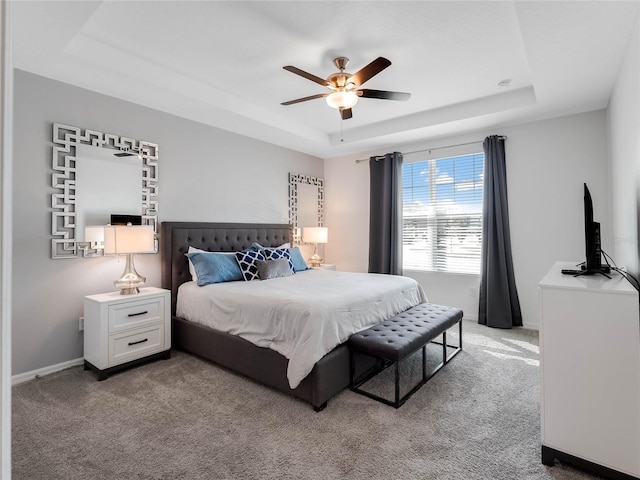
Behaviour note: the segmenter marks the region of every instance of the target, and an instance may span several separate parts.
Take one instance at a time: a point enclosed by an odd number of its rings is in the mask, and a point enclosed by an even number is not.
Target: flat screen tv
[[[592,198],[586,183],[584,185],[584,212],[585,234],[585,247],[586,259],[581,268],[586,275],[593,274],[603,273],[601,257],[600,223],[593,221],[593,203]]]
[[[130,223],[132,225],[142,225],[142,215],[118,214],[111,214],[110,219],[110,225],[126,225]]]

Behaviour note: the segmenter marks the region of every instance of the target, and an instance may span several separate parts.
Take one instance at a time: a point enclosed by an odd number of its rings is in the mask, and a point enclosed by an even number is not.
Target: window
[[[421,270],[445,272],[479,274],[481,255],[483,175],[484,157],[483,152],[460,156],[418,161],[403,164],[403,268],[410,270]]]

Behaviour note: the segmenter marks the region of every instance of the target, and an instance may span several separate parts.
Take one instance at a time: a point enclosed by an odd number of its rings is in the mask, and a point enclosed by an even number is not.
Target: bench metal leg
[[[446,331],[442,333],[443,339],[442,343],[443,349],[443,356],[442,363],[443,365],[447,363],[447,346],[446,335]]]
[[[458,321],[459,331],[459,336],[458,345],[451,345],[447,343],[446,336],[446,330],[443,334],[443,342],[432,341],[432,343],[443,346],[443,360],[441,365],[448,363],[450,360],[462,350],[462,320]],[[453,349],[450,355],[447,355],[447,348]]]
[[[383,364],[379,369],[367,372],[360,379],[355,379],[355,374],[352,380],[350,387],[351,391],[355,392],[373,399],[385,404],[398,408],[397,402],[392,401],[376,395],[361,389],[359,387],[367,382],[395,363],[397,367],[397,362],[392,362],[384,361]],[[398,372],[396,368],[395,377],[395,384],[399,396],[399,381]],[[352,355],[352,361],[355,361],[355,355]]]

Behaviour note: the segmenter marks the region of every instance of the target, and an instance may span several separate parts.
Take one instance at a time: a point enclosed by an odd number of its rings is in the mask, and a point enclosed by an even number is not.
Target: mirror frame
[[[76,147],[81,144],[111,149],[115,151],[130,151],[142,157],[141,212],[143,225],[152,225],[157,236],[158,202],[157,198],[158,188],[158,144],[87,129],[83,131],[81,128],[58,123],[53,123],[52,176],[51,184],[55,191],[51,196],[52,215],[51,232],[51,259],[103,256],[103,250],[91,248],[91,243],[78,241],[75,229],[76,207],[75,189],[76,185]]]
[[[308,175],[289,173],[289,222],[292,228],[292,243],[297,244],[302,244],[301,231],[301,226],[298,225],[298,185],[303,184],[311,185],[317,187],[317,202],[318,222],[317,226],[324,226],[324,182],[322,178],[315,177]]]

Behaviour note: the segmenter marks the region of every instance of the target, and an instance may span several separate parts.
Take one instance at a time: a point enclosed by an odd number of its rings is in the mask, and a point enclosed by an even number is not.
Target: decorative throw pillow
[[[196,271],[192,261],[189,258],[188,264],[190,273],[193,281],[197,282],[197,280],[198,280]],[[206,250],[202,250],[191,246],[189,246],[188,253],[208,253]],[[184,255],[188,256],[188,254]]]
[[[262,252],[266,260],[275,260],[283,258],[288,261],[289,267],[292,273],[295,273],[294,267],[290,257],[289,249],[281,248],[263,248]]]
[[[293,265],[294,272],[304,271],[309,269],[309,268],[302,256],[301,252],[298,246],[293,248],[289,249],[290,258]]]
[[[236,252],[235,255],[237,263],[240,268],[243,277],[245,281],[249,281],[260,278],[256,264],[256,261],[264,261],[265,259],[264,255],[259,251],[251,251]]]
[[[234,254],[215,252],[196,252],[185,254],[193,265],[197,276],[197,281],[198,286],[203,286],[208,284],[242,280],[243,276]]]
[[[285,258],[281,258],[273,260],[256,261],[256,265],[259,273],[259,279],[264,280],[275,278],[291,276],[293,273],[289,266],[289,261]]]

